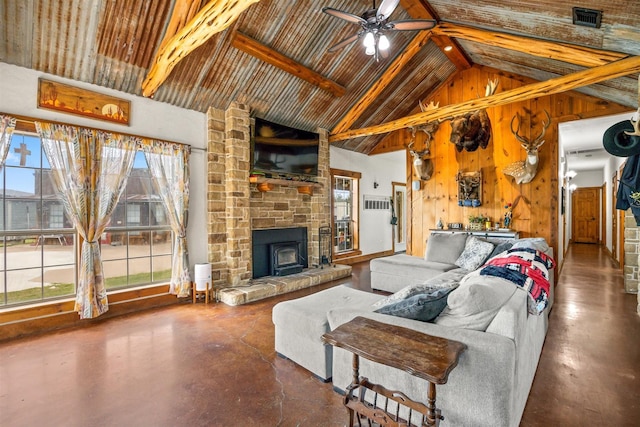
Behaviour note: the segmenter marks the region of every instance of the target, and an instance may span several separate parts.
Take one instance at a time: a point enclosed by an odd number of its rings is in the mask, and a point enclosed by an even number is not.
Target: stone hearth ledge
[[[251,280],[247,285],[216,289],[216,300],[231,306],[235,306],[302,289],[339,279],[350,276],[352,271],[352,267],[348,265],[341,265],[337,264],[334,266],[327,266],[323,268],[317,268],[305,269],[303,272],[286,276],[270,276]]]

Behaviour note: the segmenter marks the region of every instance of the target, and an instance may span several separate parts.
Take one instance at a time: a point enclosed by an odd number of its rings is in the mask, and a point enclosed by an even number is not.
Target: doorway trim
[[[398,252],[406,252],[407,238],[407,194],[406,183],[398,182],[392,182],[392,201],[396,215],[398,219],[396,225],[392,225],[392,252],[396,254],[396,246],[398,246]],[[400,192],[403,196],[401,202],[398,196]]]

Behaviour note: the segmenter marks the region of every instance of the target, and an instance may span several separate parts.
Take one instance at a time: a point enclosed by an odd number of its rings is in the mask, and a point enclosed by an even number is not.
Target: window
[[[69,297],[75,295],[77,281],[76,276],[76,233],[70,220],[64,212],[63,206],[54,189],[54,185],[51,179],[49,163],[43,153],[38,135],[14,132],[6,162],[0,173],[0,307],[10,305],[29,303],[57,297]]]
[[[22,304],[27,304],[55,298],[70,298],[75,296],[77,282],[78,250],[80,239],[57,194],[50,173],[50,167],[37,135],[15,131],[11,140],[10,150],[4,167],[0,169],[0,308]],[[162,202],[154,188],[144,154],[138,151],[129,179],[108,226],[100,240],[106,286],[108,290],[169,281],[171,276],[173,237]]]
[[[173,242],[171,230],[164,207],[153,185],[146,159],[142,152],[138,152],[126,186],[102,238],[101,250],[107,290],[170,280],[172,258]]]
[[[359,249],[358,226],[358,217],[359,209],[358,205],[359,195],[358,197],[359,181],[362,174],[355,172],[333,169],[331,170],[332,188],[332,197],[333,213],[332,222],[333,248],[334,258],[356,255],[360,253]]]

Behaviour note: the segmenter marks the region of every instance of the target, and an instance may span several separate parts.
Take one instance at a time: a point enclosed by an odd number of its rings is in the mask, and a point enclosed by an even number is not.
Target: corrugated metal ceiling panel
[[[235,100],[249,105],[255,115],[274,121],[308,130],[315,130],[319,127],[330,129],[344,116],[393,61],[392,57],[377,63],[365,54],[361,43],[357,42],[335,53],[327,53],[328,47],[357,32],[358,26],[325,14],[320,9],[327,6],[359,15],[371,7],[371,0],[301,1],[263,0],[248,8],[229,29],[213,37],[179,63],[155,95],[154,100],[204,112],[210,107],[225,108]],[[174,0],[5,0],[0,3],[0,61],[138,95],[143,81],[169,21]],[[442,20],[457,23],[632,54],[640,55],[640,9],[632,7],[628,1],[583,0],[580,7],[603,10],[602,27],[597,29],[571,25],[571,8],[554,0],[542,0],[533,4],[524,0],[430,0],[430,4]],[[454,65],[430,42],[388,86],[356,123],[354,127],[370,126],[398,118],[409,113],[418,102],[455,72]],[[459,39],[461,46],[475,63],[542,80],[576,71],[579,67]],[[231,36],[236,29],[346,88],[346,95],[338,97],[232,47]],[[582,88],[582,92],[637,108],[637,74]],[[393,56],[400,54],[415,32],[395,32],[390,36]],[[370,137],[339,143],[345,148],[368,152],[381,137]],[[392,16],[392,20],[410,18],[399,6]]]

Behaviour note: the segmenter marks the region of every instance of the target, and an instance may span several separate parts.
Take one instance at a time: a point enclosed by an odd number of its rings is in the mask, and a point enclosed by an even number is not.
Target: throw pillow
[[[503,279],[492,277],[480,276],[478,271],[474,271],[465,277],[458,288],[451,292],[448,297],[447,306],[435,320],[436,324],[449,327],[485,331],[500,309],[516,291],[517,287],[512,283]]]
[[[393,304],[411,297],[419,293],[423,293],[432,288],[433,287],[427,284],[422,283],[420,284],[414,284],[407,286],[396,292],[372,304],[372,308],[379,308],[388,305]]]
[[[519,239],[514,243],[512,247],[513,249],[522,248],[528,248],[537,250],[542,252],[546,252],[549,250],[549,246],[544,238],[536,237],[538,238],[527,238]]]
[[[432,288],[403,300],[398,301],[382,307],[374,312],[415,320],[428,322],[436,318],[447,305],[447,297],[459,284],[455,284],[454,286],[442,288]]]
[[[427,241],[427,246],[425,256],[426,261],[438,262],[442,263],[451,264],[458,258],[464,249],[467,239],[467,235],[463,233],[450,234],[448,233],[431,233]]]
[[[461,280],[467,273],[465,270],[459,269],[445,272],[426,280],[422,283],[409,285],[394,293],[372,304],[372,308],[378,308],[398,302],[409,298],[417,294],[423,293],[438,288],[454,288],[458,286]]]
[[[490,259],[496,256],[497,255],[502,253],[512,248],[513,244],[513,242],[504,242],[495,246],[495,247],[492,252],[489,256],[488,258]]]
[[[472,235],[467,241],[463,251],[455,262],[456,265],[467,270],[472,271],[480,267],[493,251],[494,247],[492,243],[481,240]]]

